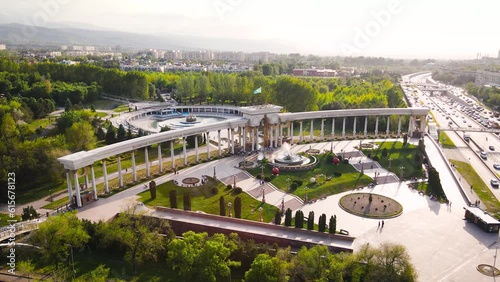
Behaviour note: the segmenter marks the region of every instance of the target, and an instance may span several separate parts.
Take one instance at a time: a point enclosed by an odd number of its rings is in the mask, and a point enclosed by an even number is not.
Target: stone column
[[[162,173],[163,171],[163,166],[161,147],[161,143],[158,143],[158,153],[159,169],[159,173]]]
[[[209,132],[206,133],[207,150],[207,160],[211,159],[210,150],[210,143]]]
[[[89,180],[86,170],[85,171],[85,176],[84,174],[85,184],[85,189],[89,189]]]
[[[346,119],[344,116],[343,121],[342,136],[343,139],[345,139],[345,129]]]
[[[95,174],[93,165],[90,166],[91,172],[91,180],[93,189],[94,199],[95,200],[99,199],[98,198],[96,187]]]
[[[146,175],[149,179],[150,175],[150,167],[148,151],[147,147],[145,147],[145,159],[146,171]]]
[[[241,131],[243,135],[243,139],[242,143],[243,147],[243,151],[246,152],[247,136],[247,134],[245,126],[243,127],[241,127]]]
[[[415,118],[414,116],[410,116],[408,130],[408,134],[410,138],[414,135],[413,134],[415,123]]]
[[[303,122],[302,120],[298,123],[300,123],[299,132],[299,141],[302,142],[303,142]]]
[[[234,137],[235,133],[233,128],[230,129],[231,141],[231,154],[234,155],[235,153],[235,139]]]
[[[106,194],[109,194],[110,190],[109,192],[109,185],[107,172],[106,163],[104,160],[102,161],[103,169],[102,167],[103,171],[104,182],[105,190]]]
[[[420,128],[420,132],[423,133],[425,132],[426,126],[426,116],[421,116],[420,120],[421,120]]]
[[[320,139],[323,140],[324,140],[324,119],[321,119],[321,124],[320,135]]]
[[[69,198],[70,205],[73,204],[73,191],[71,181],[70,170],[66,170],[66,176],[67,186],[68,190]]]
[[[175,157],[174,146],[174,142],[172,139],[170,142],[170,147],[171,159],[171,163],[172,169],[175,169]]]
[[[294,143],[293,138],[294,140],[294,123],[295,122],[291,121],[291,129],[289,134],[291,139],[290,142],[291,145],[295,144]]]
[[[280,128],[279,126],[280,131],[279,142],[279,146],[282,146],[283,142],[283,124],[280,123]]]
[[[195,141],[195,160],[197,164],[199,162],[199,158],[198,143],[198,136],[196,136]]]
[[[186,143],[186,137],[182,137],[183,145],[183,154],[184,162],[184,166],[187,166],[188,162],[187,161]]]
[[[311,119],[310,130],[310,140],[311,142],[314,141],[314,119]]]
[[[252,147],[252,151],[255,151],[255,127],[252,127],[251,130],[251,137]]]
[[[332,133],[332,138],[335,138],[335,118],[332,118],[332,128],[331,135]]]
[[[368,116],[365,116],[364,132],[364,136],[366,139],[367,135],[367,130],[368,120]]]
[[[354,117],[353,128],[353,137],[356,137],[356,129],[357,121],[357,117]]]
[[[120,188],[124,187],[123,186],[123,179],[121,163],[121,158],[119,154],[118,156],[117,163],[118,169],[119,185]]]
[[[137,174],[135,158],[135,152],[134,149],[131,153],[132,168],[133,178],[133,182],[137,182]]]
[[[274,142],[273,133],[274,130],[273,130],[274,125],[270,124],[269,127],[269,147],[273,147]]]
[[[74,170],[73,172],[74,178],[74,182],[76,190],[76,199],[77,207],[82,207],[82,205],[80,193],[80,187],[78,178],[78,174],[77,170]]]
[[[390,130],[390,116],[387,116],[387,123],[386,134],[386,138],[390,137],[389,136]]]
[[[376,119],[375,130],[375,135],[377,139],[379,135],[378,134],[378,130],[379,118],[377,115]]]
[[[398,128],[397,137],[399,138],[401,135],[401,124],[402,118],[400,115],[398,118]]]
[[[222,130],[218,130],[218,156],[221,157],[221,138],[220,131]]]

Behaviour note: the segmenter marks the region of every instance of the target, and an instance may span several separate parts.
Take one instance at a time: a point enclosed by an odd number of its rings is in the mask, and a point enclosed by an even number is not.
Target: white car
[[[491,179],[490,182],[491,186],[494,187],[498,188],[499,186],[499,181],[496,179]]]
[[[500,170],[500,164],[495,163],[494,165],[493,163],[493,167],[498,170]]]

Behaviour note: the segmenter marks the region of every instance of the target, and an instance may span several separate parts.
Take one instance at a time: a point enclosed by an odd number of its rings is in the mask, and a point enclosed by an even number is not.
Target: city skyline
[[[317,1],[307,4],[296,1],[287,1],[286,5],[276,2],[233,0],[194,0],[170,3],[157,0],[138,1],[130,0],[123,1],[111,0],[104,2],[93,0],[83,2],[67,0],[24,0],[2,4],[1,21],[42,26],[79,26],[83,28],[116,30],[143,34],[197,36],[205,38],[227,38],[262,42],[262,49],[257,51],[266,51],[265,41],[278,42],[283,45],[283,53],[295,52],[331,56],[368,56],[400,58],[473,59],[480,53],[484,56],[496,57],[500,46],[500,38],[493,36],[496,30],[493,22],[500,3],[488,0],[483,0],[473,6],[468,3],[447,1],[432,2],[428,0],[389,0],[340,2],[336,1]]]

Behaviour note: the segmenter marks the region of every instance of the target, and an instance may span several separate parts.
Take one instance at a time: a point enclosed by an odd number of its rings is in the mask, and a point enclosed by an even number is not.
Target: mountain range
[[[111,30],[99,29],[95,27],[87,27],[79,28],[74,24],[61,27],[45,27],[26,25],[15,23],[4,23],[0,25],[0,43],[21,45],[25,44],[32,45],[46,45],[50,46],[69,45],[82,45],[114,47],[119,44],[125,50],[130,49],[134,50],[141,49],[189,50],[239,51],[250,52],[268,51],[275,53],[281,53],[298,52],[288,43],[275,40],[252,40],[228,38],[217,38],[198,36],[163,33],[161,34],[143,34]]]

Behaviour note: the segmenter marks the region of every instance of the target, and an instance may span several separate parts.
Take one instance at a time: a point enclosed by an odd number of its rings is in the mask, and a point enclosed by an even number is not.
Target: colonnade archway
[[[338,110],[292,113],[281,113],[282,107],[274,105],[261,105],[228,110],[220,106],[213,106],[209,111],[207,106],[201,106],[205,112],[228,113],[238,114],[238,118],[233,118],[217,122],[163,132],[125,141],[88,151],[82,151],[59,158],[58,161],[64,165],[70,202],[78,207],[98,198],[96,186],[96,166],[103,179],[105,193],[110,193],[110,171],[118,178],[118,186],[123,188],[125,175],[133,182],[138,181],[138,173],[137,156],[145,168],[145,178],[151,177],[153,169],[159,173],[177,169],[176,164],[180,162],[183,166],[188,166],[187,145],[188,138],[194,138],[192,146],[195,164],[200,162],[200,154],[204,154],[200,147],[200,137],[207,142],[213,140],[215,149],[208,145],[205,147],[207,159],[214,155],[221,157],[223,153],[236,154],[240,151],[255,151],[263,147],[279,147],[285,142],[293,143],[352,138],[384,138],[392,136],[399,137],[406,133],[411,137],[417,136],[425,131],[425,122],[428,112],[428,108],[364,109]],[[190,111],[202,113],[196,106],[189,106]],[[225,134],[226,146],[222,146],[222,134]],[[82,167],[85,171],[83,179],[79,177]],[[165,162],[170,162],[171,168],[165,168]],[[180,144],[176,154],[174,143]],[[170,156],[164,154],[169,151]]]

